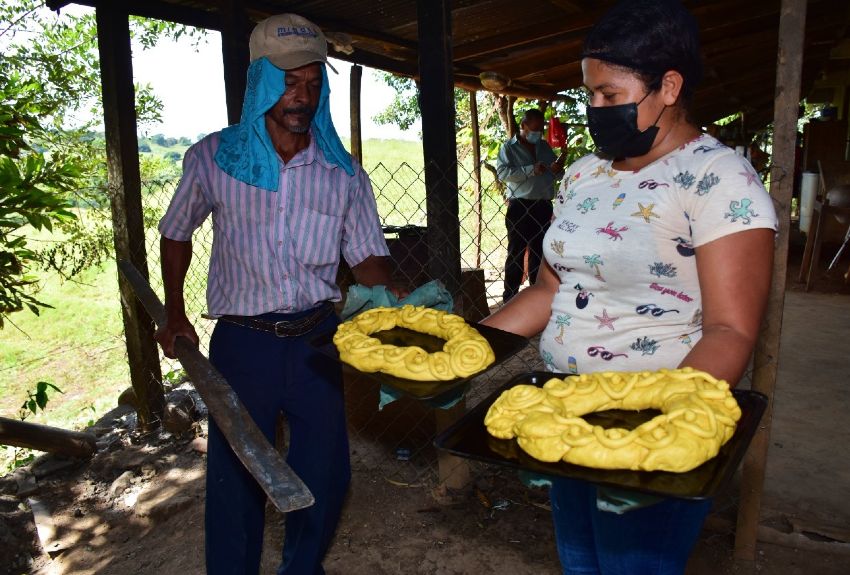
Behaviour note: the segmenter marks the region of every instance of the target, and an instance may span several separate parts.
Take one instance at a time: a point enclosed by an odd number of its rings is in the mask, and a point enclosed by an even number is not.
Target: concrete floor
[[[846,424],[850,411],[850,296],[838,293],[808,293],[800,291],[787,291],[785,302],[779,365],[774,404],[774,414],[767,465],[762,518],[775,514],[791,520],[795,517],[821,525],[838,525],[850,532],[850,427]]]

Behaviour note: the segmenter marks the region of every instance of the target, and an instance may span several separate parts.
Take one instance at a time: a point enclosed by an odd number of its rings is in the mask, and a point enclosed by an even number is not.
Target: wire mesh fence
[[[518,373],[543,369],[543,365],[532,346],[509,361],[472,380],[460,401],[451,405],[431,403],[403,396],[388,401],[388,395],[374,379],[345,370],[346,405],[351,444],[353,469],[380,473],[389,480],[406,484],[469,475],[469,463],[439,456],[432,444],[437,431],[489,395],[494,389]],[[505,204],[499,184],[487,169],[480,174],[471,166],[459,163],[457,167],[458,218],[464,303],[474,308],[474,319],[479,319],[501,302],[504,260],[506,253]],[[427,270],[429,255],[428,215],[424,169],[406,162],[392,165],[379,162],[366,168],[371,180],[381,222],[395,267],[394,279],[409,290],[431,279]],[[212,245],[212,225],[209,218],[193,235],[193,255],[184,290],[188,317],[194,322],[205,354],[215,321],[205,318],[205,289],[208,263]],[[143,206],[150,278],[153,289],[162,295],[157,224],[167,208],[177,182],[146,182],[143,186]],[[180,369],[177,363],[163,357],[163,373],[167,375]],[[351,280],[343,271],[338,279],[344,292]]]

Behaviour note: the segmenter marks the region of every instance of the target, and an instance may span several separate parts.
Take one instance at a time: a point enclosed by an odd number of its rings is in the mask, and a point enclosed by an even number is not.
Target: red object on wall
[[[549,121],[549,127],[547,139],[549,144],[552,148],[560,148],[566,145],[566,132],[558,117],[552,117]]]

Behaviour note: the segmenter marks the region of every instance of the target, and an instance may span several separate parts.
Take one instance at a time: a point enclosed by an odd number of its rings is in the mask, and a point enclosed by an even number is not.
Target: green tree
[[[584,109],[587,98],[582,89],[572,89],[564,92],[558,99],[551,102],[529,99],[511,100],[487,91],[476,92],[479,115],[479,131],[483,160],[494,160],[502,143],[506,140],[511,130],[508,124],[528,108],[537,107],[545,110],[547,120],[555,115],[563,122],[569,124],[567,161],[571,162],[592,151],[592,143],[585,126]],[[379,78],[395,91],[394,99],[388,107],[373,117],[373,121],[382,125],[395,125],[406,131],[421,117],[418,102],[418,87],[414,80],[379,71]],[[467,91],[455,88],[455,118],[458,146],[458,156],[461,160],[467,155],[471,142],[471,129],[469,96]]]
[[[74,219],[68,194],[73,190],[82,174],[85,163],[80,157],[52,146],[54,136],[41,125],[40,118],[46,111],[40,98],[40,87],[37,83],[24,81],[18,75],[11,75],[0,82],[0,329],[9,313],[27,308],[38,315],[39,308],[48,305],[35,298],[32,292],[37,283],[31,272],[34,264],[39,261],[38,254],[31,248],[24,230],[28,225],[37,230],[52,230],[55,225],[69,222]],[[28,138],[41,143],[39,150],[29,143]]]
[[[50,268],[68,277],[102,260],[111,248],[110,224],[95,212],[85,219],[80,217],[83,212],[106,204],[104,138],[94,130],[102,115],[96,24],[93,12],[57,15],[35,0],[8,0],[0,4],[0,200],[0,328],[10,313],[27,308],[36,313],[48,303],[37,300],[36,268]],[[151,47],[163,36],[179,37],[187,32],[199,39],[204,33],[161,21],[132,18],[130,31],[143,47]],[[136,85],[136,105],[140,125],[160,120],[162,106],[149,85]],[[27,238],[32,230],[60,231],[64,242],[38,251]]]

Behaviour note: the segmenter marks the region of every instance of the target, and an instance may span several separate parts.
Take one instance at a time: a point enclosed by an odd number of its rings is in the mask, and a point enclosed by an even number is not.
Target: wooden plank
[[[432,278],[441,280],[457,302],[461,301],[460,230],[458,214],[458,187],[451,35],[451,0],[417,0],[419,43],[420,106],[423,132],[423,148],[425,168],[428,258],[428,272]]]
[[[350,70],[350,129],[351,155],[362,165],[363,160],[362,151],[361,110],[362,70],[362,66],[358,65],[353,65]]]
[[[738,512],[734,557],[748,563],[756,560],[756,546],[767,455],[769,443],[775,385],[778,366],[781,330],[785,295],[791,200],[793,186],[794,158],[806,14],[806,0],[782,0],[780,20],[774,115],[773,159],[771,169],[771,196],[777,209],[779,228],[774,257],[774,272],[765,318],[755,351],[752,388],[768,396],[770,402],[744,460],[741,482],[741,496]]]
[[[314,497],[302,480],[287,464],[262,433],[236,394],[224,378],[190,340],[181,336],[175,340],[175,353],[217,425],[236,455],[276,507],[283,513],[307,507],[314,503]],[[158,325],[163,325],[166,320],[165,308],[140,272],[128,261],[120,260],[118,265],[122,275],[133,288],[132,297],[147,309]]]
[[[147,279],[148,273],[141,196],[141,187],[132,64],[128,14],[110,3],[96,9],[99,56],[100,60],[109,191],[116,258],[129,260]],[[131,381],[138,401],[137,409],[139,430],[144,433],[157,429],[161,426],[164,407],[164,397],[159,355],[154,339],[154,325],[150,317],[132,295],[132,289],[120,275],[118,280]]]
[[[90,433],[72,431],[54,427],[6,418],[0,416],[0,444],[27,448],[71,457],[84,458],[90,457],[96,451],[96,437]]]
[[[211,10],[206,10],[192,6],[184,6],[171,2],[159,0],[124,0],[120,2],[96,0],[76,0],[72,2],[61,0],[48,0],[46,4],[51,9],[55,10],[72,3],[96,8],[105,7],[119,8],[129,15],[145,17],[183,24],[195,27],[214,30],[219,29],[220,21],[219,16]],[[118,3],[121,6],[113,6]]]

